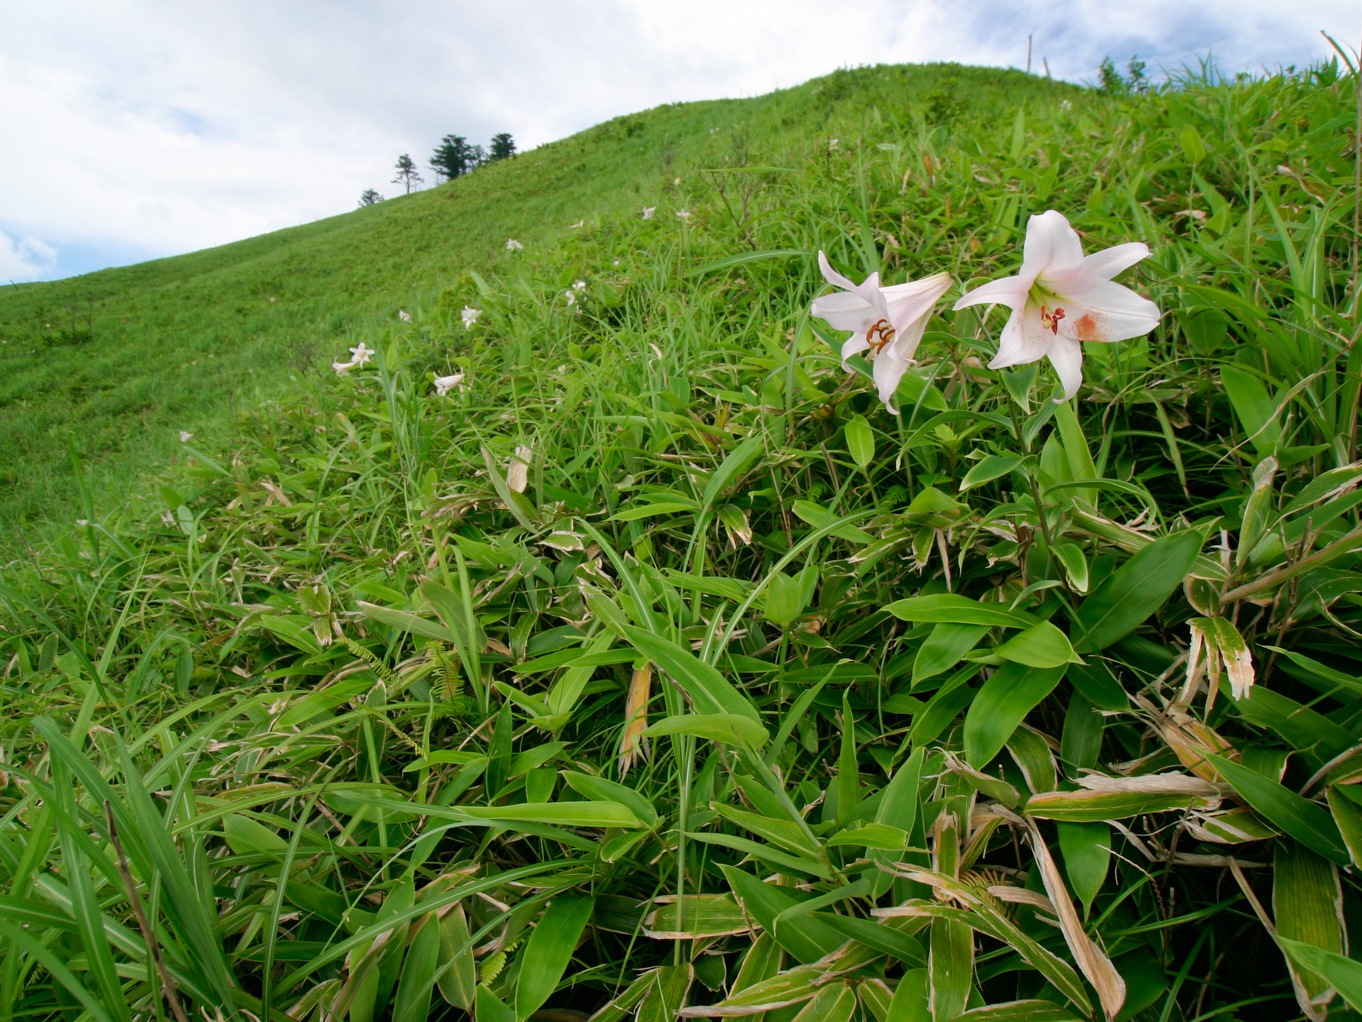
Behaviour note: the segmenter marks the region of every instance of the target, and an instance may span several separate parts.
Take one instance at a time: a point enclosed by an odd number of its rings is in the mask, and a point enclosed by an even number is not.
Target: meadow
[[[63,282],[0,289],[3,568],[0,610],[0,1020],[586,1020],[729,1018],[783,1022],[1348,1019],[1362,1016],[1362,890],[1362,528],[1360,524],[1359,75],[1347,58],[1273,76],[1222,78],[1208,66],[1143,93],[1109,94],[1010,72],[947,66],[858,68],[759,99],[671,106],[630,116],[429,190],[221,249]],[[1048,359],[994,369],[1008,309],[952,306],[969,290],[1032,265],[1032,219],[1052,209],[1069,220],[1089,255],[1138,241],[1150,250],[1116,276],[1162,312],[1145,335],[1083,346],[1083,382],[1068,401]],[[951,276],[887,409],[873,381],[892,348],[843,362],[818,253],[854,284]]]

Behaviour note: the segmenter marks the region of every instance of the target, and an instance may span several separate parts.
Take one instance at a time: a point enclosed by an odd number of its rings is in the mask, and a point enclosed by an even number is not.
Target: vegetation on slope
[[[0,728],[0,1017],[156,1017],[598,1019],[734,1016],[774,1019],[1269,1019],[1355,1016],[1361,967],[1350,958],[1362,857],[1358,394],[1356,78],[1329,64],[1299,75],[1106,98],[991,71],[883,68],[841,73],[753,104],[668,108],[564,142],[554,172],[574,185],[633,150],[651,192],[624,171],[590,208],[527,156],[443,188],[288,234],[316,265],[364,272],[348,298],[330,272],[283,274],[276,307],[363,310],[318,357],[327,363],[361,340],[378,355],[344,375],[304,371],[231,419],[233,433],[190,448],[145,505],[62,532],[50,553],[9,567],[0,590],[4,715]],[[890,416],[807,308],[823,288],[816,251],[856,280],[877,270],[888,284],[946,269],[962,284],[1016,272],[1029,216],[1064,211],[1092,251],[1137,238],[1154,254],[1122,277],[1165,310],[1149,338],[1089,348],[1079,399],[1058,405],[1047,365],[989,371],[1002,315],[940,308]],[[474,241],[430,238],[440,211],[495,177]],[[645,139],[657,123],[688,116],[693,130],[669,160]],[[321,243],[343,223],[367,239],[369,259]]]

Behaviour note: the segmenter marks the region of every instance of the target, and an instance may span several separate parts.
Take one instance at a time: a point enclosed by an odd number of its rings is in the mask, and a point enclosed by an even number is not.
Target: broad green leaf
[[[558,895],[549,905],[534,927],[523,953],[523,960],[531,967],[520,970],[515,997],[515,1013],[519,1022],[524,1022],[547,1001],[561,981],[593,911],[594,898]]]
[[[1059,822],[1056,828],[1065,871],[1070,886],[1083,905],[1085,917],[1090,911],[1092,903],[1106,881],[1111,857],[1111,828],[1104,823]]]
[[[956,666],[965,655],[975,648],[988,629],[986,625],[942,622],[935,625],[915,656],[912,672],[913,685],[949,670]]]
[[[747,717],[726,713],[710,713],[706,714],[686,714],[667,717],[655,722],[645,729],[644,734],[653,737],[678,734],[687,734],[738,747],[750,746],[757,749],[767,741],[768,735],[765,728]]]
[[[1060,1005],[1045,1000],[1021,1000],[991,1005],[969,1010],[957,1016],[954,1022],[1080,1022],[1080,1017]]]
[[[1286,833],[1335,863],[1347,865],[1350,860],[1340,833],[1329,812],[1273,780],[1229,759],[1207,753],[1207,758],[1248,805]]]
[[[973,768],[982,769],[1001,750],[1028,713],[1053,691],[1064,675],[1066,667],[1035,668],[1016,663],[1006,663],[988,678],[973,699],[966,714],[963,734],[966,760]]]
[[[874,458],[875,444],[874,432],[862,414],[858,414],[846,423],[844,430],[848,449],[857,467],[864,471]]]
[[[1327,790],[1327,797],[1332,815],[1350,855],[1354,867],[1362,866],[1362,807],[1343,793],[1349,789],[1345,786],[1333,785]]]
[[[635,1022],[674,1022],[686,1001],[687,994],[695,976],[695,970],[688,962],[678,965],[663,966],[653,973],[653,982],[647,989],[634,1017]]]
[[[928,966],[932,1022],[947,1022],[956,1018],[965,1008],[971,991],[974,968],[974,939],[971,927],[962,922],[947,918],[934,918],[930,925],[930,946]]]
[[[1025,813],[1033,818],[1079,823],[1089,822],[1096,823],[1160,812],[1183,811],[1193,808],[1213,808],[1218,800],[1215,796],[1194,793],[1121,791],[1081,791],[1054,791],[1038,793],[1030,798],[1024,806]]]
[[[598,776],[564,769],[562,775],[567,784],[590,800],[603,802],[610,801],[620,804],[645,825],[651,827],[656,826],[659,817],[655,807],[641,792],[622,784]]]
[[[1199,554],[1202,544],[1201,533],[1188,530],[1163,536],[1135,554],[1092,592],[1079,607],[1074,631],[1078,634],[1073,648],[1079,653],[1096,652],[1104,649],[1128,635],[1158,610],[1182,584]]]
[[[1313,946],[1327,952],[1340,953],[1345,949],[1342,914],[1343,896],[1336,867],[1297,842],[1285,840],[1275,842],[1272,903],[1277,936]],[[1309,969],[1296,974],[1297,995],[1303,1009],[1310,1003],[1317,1002],[1330,986]]]
[[[430,1013],[430,1005],[440,958],[440,928],[435,915],[431,913],[417,929],[404,957],[392,1009],[393,1022],[426,1022]]]
[[[455,905],[440,918],[440,957],[442,968],[438,975],[437,982],[442,995],[449,1003],[466,1011],[473,1007],[476,993],[477,973],[471,940],[464,911],[462,905]]]
[[[1350,1007],[1357,1011],[1362,1011],[1362,962],[1334,952],[1328,951],[1278,935],[1277,942],[1289,956],[1302,967],[1319,974],[1340,994]]]
[[[1277,418],[1278,410],[1277,403],[1269,394],[1260,376],[1244,368],[1231,364],[1221,364],[1221,382],[1244,431],[1259,454],[1269,454],[1276,448],[1281,436],[1281,425]]]
[[[644,934],[652,938],[672,940],[709,938],[751,933],[751,924],[731,894],[686,894],[656,900],[664,902],[646,918]]]
[[[789,889],[767,884],[748,873],[731,866],[723,865],[721,869],[744,908],[781,946],[800,962],[811,963],[835,950],[845,942],[845,938],[815,913],[800,916],[793,925],[776,927],[775,920],[782,912],[801,904],[803,899],[797,896]]]
[[[1058,627],[1047,621],[1042,621],[1023,630],[997,647],[993,652],[1006,660],[1032,667],[1043,668],[1058,667],[1065,664],[1082,662],[1075,653],[1067,637]]]
[[[799,1012],[795,1017],[794,1022],[850,1022],[856,1010],[857,1000],[855,989],[850,983],[843,981],[822,986],[812,999]]]
[[[1024,463],[1024,458],[1013,455],[986,455],[972,466],[966,473],[959,486],[961,492],[986,483],[1009,473]]]
[[[695,657],[689,650],[641,628],[625,625],[624,632],[630,644],[670,676],[689,696],[699,714],[729,714],[747,718],[760,727],[760,715],[751,702],[714,668]]]
[[[985,604],[958,594],[935,594],[926,596],[905,598],[886,605],[884,609],[899,619],[915,623],[946,623],[1011,628],[1026,628],[1038,622],[1033,615],[1008,609],[1000,604]]]
[[[720,466],[709,478],[701,498],[701,509],[707,512],[726,489],[765,449],[766,437],[761,431],[757,431],[731,451]]]

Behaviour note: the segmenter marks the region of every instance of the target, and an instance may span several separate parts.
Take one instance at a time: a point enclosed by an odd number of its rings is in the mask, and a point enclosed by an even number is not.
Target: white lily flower
[[[182,443],[186,443],[193,438],[194,434],[190,432],[181,430],[179,433],[179,438]]]
[[[465,329],[469,329],[474,325],[481,314],[481,310],[466,306],[461,311],[462,322]]]
[[[398,310],[398,318],[404,322],[411,322],[412,318],[410,314],[404,310]]]
[[[358,364],[355,362],[344,362],[336,361],[332,363],[332,367],[336,374],[342,376],[347,375],[350,369],[354,368]]]
[[[656,211],[656,206],[644,206],[642,212],[642,219],[653,219]]]
[[[351,355],[355,366],[362,366],[369,362],[375,353],[374,349],[368,349],[363,341],[357,347],[353,347],[349,349]]]
[[[576,301],[576,296],[575,292],[571,290],[566,290],[564,294],[566,298],[566,302],[568,306],[574,305]]]
[[[953,307],[957,310],[977,304],[1002,304],[1013,310],[1001,334],[998,353],[988,365],[995,369],[1033,362],[1045,357],[1051,361],[1064,388],[1063,401],[1074,397],[1082,382],[1083,342],[1116,342],[1143,335],[1156,327],[1160,317],[1158,306],[1110,278],[1149,255],[1148,246],[1138,242],[1122,244],[1084,257],[1079,237],[1062,214],[1052,210],[1029,218],[1021,270],[1017,276],[992,281],[965,294]]]
[[[933,308],[953,283],[951,276],[943,272],[924,279],[886,287],[879,286],[879,273],[874,273],[862,284],[856,285],[832,269],[824,253],[819,251],[819,265],[826,281],[843,290],[821,296],[813,302],[811,313],[827,321],[834,329],[852,331],[854,335],[841,346],[843,368],[852,371],[846,360],[853,354],[865,351],[872,364],[872,374],[880,398],[892,414],[899,414],[891,401],[902,377],[912,362]]]
[[[465,374],[461,372],[441,377],[439,376],[434,377],[434,385],[437,395],[442,396],[446,395],[452,388],[457,387],[462,391],[462,382]]]
[[[676,212],[676,217],[686,222],[690,221],[692,214],[687,210],[683,209]]]
[[[524,245],[514,238],[509,238],[507,241],[505,246],[508,251],[518,251],[523,249]]]

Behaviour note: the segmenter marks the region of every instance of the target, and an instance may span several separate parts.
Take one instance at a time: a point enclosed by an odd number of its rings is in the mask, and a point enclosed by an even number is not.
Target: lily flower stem
[[[1021,447],[1024,458],[1023,465],[1028,485],[1036,510],[1038,526],[1045,543],[1048,570],[1059,576],[1059,581],[1071,599],[1074,595],[1054,553],[1054,545],[1035,469],[1032,446],[1015,400],[1007,400],[1008,413],[1012,421],[1014,436]]]

